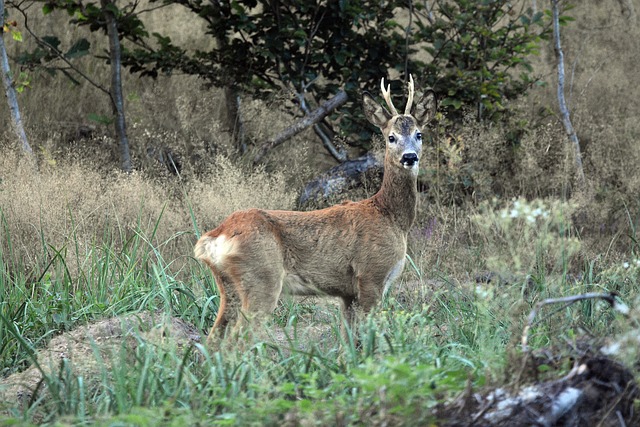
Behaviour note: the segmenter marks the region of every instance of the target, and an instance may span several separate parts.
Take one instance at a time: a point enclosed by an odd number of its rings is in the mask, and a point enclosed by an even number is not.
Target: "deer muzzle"
[[[417,154],[413,152],[408,152],[410,153],[404,153],[401,158],[400,163],[406,168],[410,168],[414,166],[414,165],[418,163],[419,159]]]

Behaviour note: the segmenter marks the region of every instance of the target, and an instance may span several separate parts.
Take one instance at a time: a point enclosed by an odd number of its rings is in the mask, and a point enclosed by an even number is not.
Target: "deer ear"
[[[415,118],[418,124],[422,127],[426,126],[430,120],[434,117],[437,109],[437,100],[436,95],[434,91],[429,89],[424,93],[420,99],[414,106],[412,112],[413,117]]]
[[[388,122],[393,116],[380,104],[376,101],[374,99],[369,93],[365,92],[363,95],[363,101],[364,111],[365,115],[370,122],[381,129],[385,127]]]

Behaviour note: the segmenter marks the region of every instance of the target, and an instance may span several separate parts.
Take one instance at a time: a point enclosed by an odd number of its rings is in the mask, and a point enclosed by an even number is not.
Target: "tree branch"
[[[27,31],[35,40],[37,44],[45,48],[70,67],[68,68],[77,74],[90,84],[107,95],[111,96],[109,90],[94,81],[77,67],[57,49],[38,36],[33,32],[28,24],[28,16],[26,12],[26,8],[24,9],[14,3],[13,5],[15,9],[19,11],[23,17],[24,22],[24,26]]]
[[[345,91],[340,91],[335,96],[324,103],[310,114],[300,120],[284,130],[273,138],[263,144],[258,153],[255,157],[253,162],[256,164],[260,162],[269,150],[281,144],[287,140],[320,121],[334,110],[347,102],[347,95]]]
[[[523,352],[529,352],[528,341],[528,335],[531,328],[534,324],[535,318],[540,309],[546,305],[562,303],[563,304],[558,311],[559,311],[579,301],[594,299],[602,299],[606,301],[615,309],[624,313],[626,306],[622,305],[616,300],[617,295],[614,291],[610,293],[589,293],[558,298],[554,298],[546,299],[538,303],[530,313],[528,317],[528,321],[523,331],[521,342]]]
[[[341,163],[347,160],[347,153],[343,150],[333,144],[330,137],[320,123],[313,124],[314,131],[318,136],[321,140],[324,146],[327,150],[337,161]],[[304,97],[304,92],[296,94],[297,99],[298,98],[300,107],[307,117],[313,113],[310,110]]]
[[[614,310],[626,315],[629,311],[628,307],[618,299],[618,295],[614,292],[606,293],[597,293],[593,292],[591,293],[581,294],[558,298],[551,298],[538,302],[529,314],[527,323],[523,330],[521,341],[521,347],[524,354],[521,368],[517,375],[515,383],[518,384],[527,364],[527,361],[531,354],[528,343],[529,339],[529,333],[534,324],[535,318],[543,306],[553,304],[563,304],[559,309],[551,313],[547,317],[556,313],[579,301],[594,299],[602,299],[608,302]]]

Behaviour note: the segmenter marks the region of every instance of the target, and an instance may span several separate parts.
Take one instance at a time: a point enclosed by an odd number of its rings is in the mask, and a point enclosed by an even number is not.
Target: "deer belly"
[[[283,280],[283,291],[291,295],[310,296],[318,295],[322,294],[317,287],[310,283],[306,281],[298,275],[289,273],[290,274],[286,274]]]

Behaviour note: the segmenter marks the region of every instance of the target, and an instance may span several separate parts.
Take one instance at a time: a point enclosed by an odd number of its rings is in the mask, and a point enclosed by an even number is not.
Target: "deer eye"
[[[416,139],[418,140],[422,140],[422,133],[418,132],[416,135]]]
[[[395,143],[396,141],[396,140],[395,136],[391,135],[388,138],[389,142],[391,143]]]

